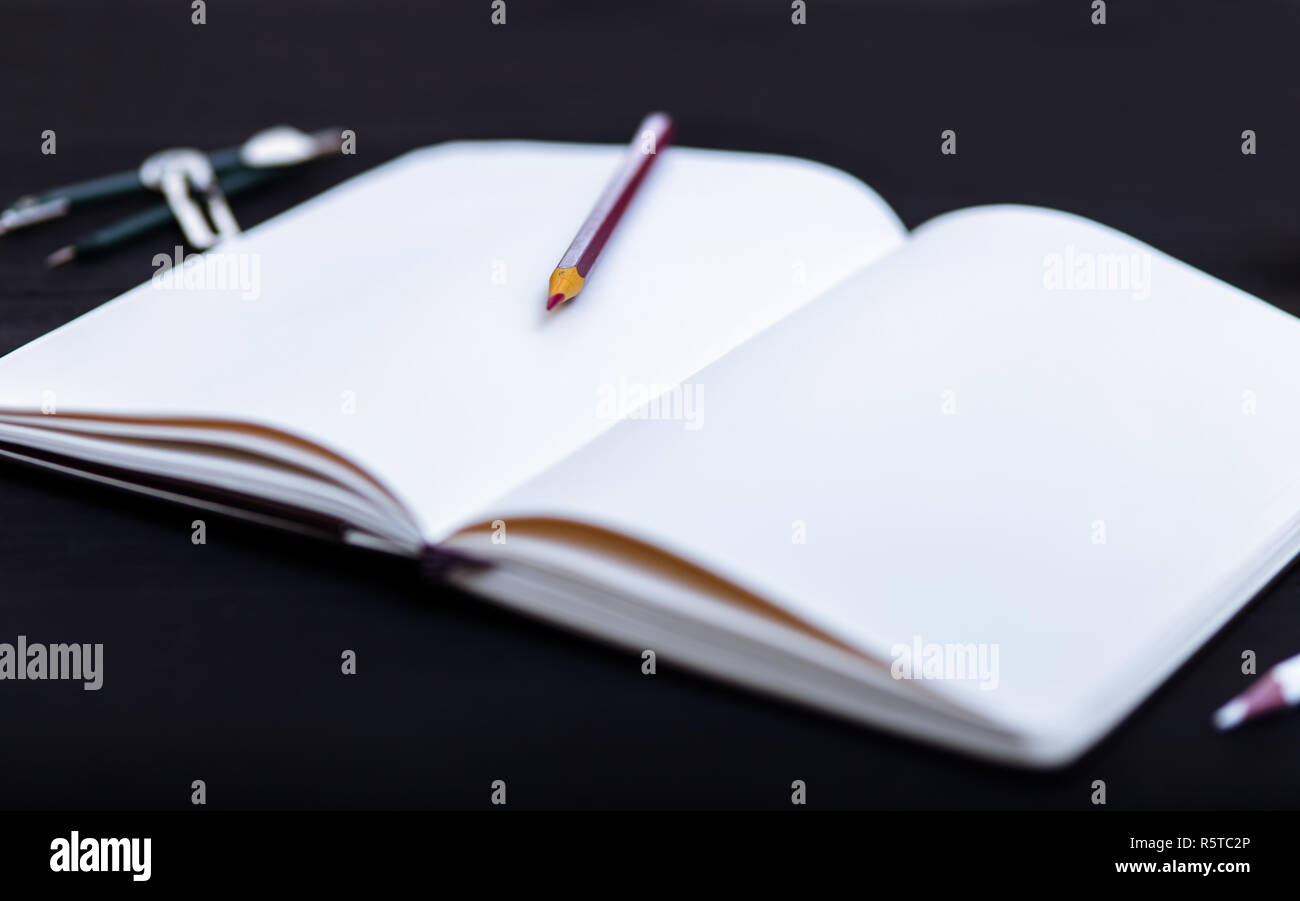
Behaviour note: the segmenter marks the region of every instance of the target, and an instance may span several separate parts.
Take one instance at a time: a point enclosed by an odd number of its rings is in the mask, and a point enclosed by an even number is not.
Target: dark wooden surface
[[[810,0],[809,25],[791,26],[788,2],[549,3],[509,0],[507,26],[490,26],[488,0],[461,3],[213,0],[205,26],[191,25],[189,3],[8,0],[0,11],[0,198],[125,167],[166,145],[227,146],[272,123],[355,128],[359,154],[320,165],[233,205],[246,226],[413,147],[453,138],[521,137],[623,142],[646,110],[671,109],[685,144],[789,153],[837,165],[875,186],[911,227],[944,210],[986,202],[1032,202],[1080,213],[1128,232],[1291,311],[1300,313],[1296,7],[1288,2],[1111,4],[1106,27],[1089,25],[1089,2],[879,3]],[[1209,730],[1209,712],[1243,685],[1238,656],[1252,648],[1264,664],[1300,650],[1297,576],[1285,575],[1092,754],[1064,771],[1035,775],[984,765],[669,671],[643,678],[636,659],[422,583],[410,568],[215,519],[203,548],[190,544],[190,512],[7,466],[0,466],[0,638],[105,643],[105,689],[94,693],[65,684],[0,683],[0,806],[11,808],[187,808],[192,779],[207,780],[210,808],[484,807],[491,779],[507,778],[513,807],[785,807],[792,778],[805,779],[815,806],[893,808],[1087,808],[1091,780],[1106,779],[1111,808],[1297,807],[1300,714],[1227,736]],[[177,243],[169,233],[108,258],[47,272],[38,261],[52,249],[121,213],[120,206],[0,240],[0,353],[13,349],[150,276],[152,255]],[[341,649],[359,652],[359,676],[338,675]],[[959,156],[939,156],[939,133],[958,131]],[[1239,134],[1257,130],[1259,155],[1242,157]],[[42,130],[57,131],[57,155],[40,154]]]

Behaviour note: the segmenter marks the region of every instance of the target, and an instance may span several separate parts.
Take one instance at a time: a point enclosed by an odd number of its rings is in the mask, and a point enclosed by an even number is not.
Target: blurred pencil
[[[666,113],[654,113],[647,117],[638,128],[620,168],[602,193],[568,249],[550,277],[546,309],[550,310],[576,296],[582,289],[591,268],[660,152],[671,142],[676,128],[672,120]]]
[[[1257,679],[1249,689],[1231,700],[1215,713],[1214,722],[1217,728],[1224,731],[1234,728],[1244,722],[1265,714],[1282,710],[1300,704],[1300,654],[1278,664]]]

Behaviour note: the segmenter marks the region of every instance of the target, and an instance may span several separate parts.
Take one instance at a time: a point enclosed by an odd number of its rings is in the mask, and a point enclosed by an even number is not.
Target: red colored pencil
[[[666,113],[654,113],[643,120],[632,140],[624,160],[615,176],[602,193],[568,249],[550,277],[546,308],[550,310],[577,295],[583,288],[587,275],[658,155],[671,141],[676,128],[672,120]]]

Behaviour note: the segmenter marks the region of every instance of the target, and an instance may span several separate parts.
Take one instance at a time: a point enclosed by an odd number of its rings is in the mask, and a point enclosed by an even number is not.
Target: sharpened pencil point
[[[553,272],[550,279],[548,289],[548,298],[546,307],[548,311],[573,298],[582,290],[585,280],[575,267],[569,267],[562,269],[558,269]]]
[[[72,244],[59,249],[47,256],[45,263],[47,267],[53,268],[71,261],[76,258],[76,248]]]

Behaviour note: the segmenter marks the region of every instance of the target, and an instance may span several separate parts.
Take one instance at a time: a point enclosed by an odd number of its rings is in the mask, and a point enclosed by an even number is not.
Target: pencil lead
[[[582,290],[585,280],[574,267],[555,270],[552,274],[547,289],[548,298],[546,307],[548,311],[560,304],[573,299]]]
[[[71,261],[76,258],[76,247],[73,245],[67,245],[57,250],[45,258],[45,265],[49,268],[53,268]]]

